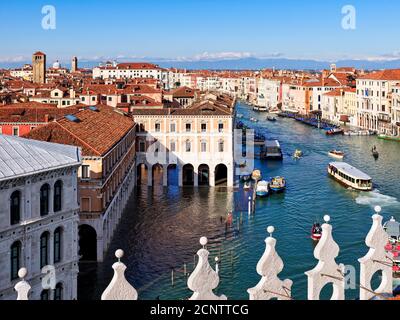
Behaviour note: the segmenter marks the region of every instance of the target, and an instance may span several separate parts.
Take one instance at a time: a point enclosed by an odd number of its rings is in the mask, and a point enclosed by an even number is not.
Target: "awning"
[[[342,122],[350,122],[349,117],[348,115],[342,115],[341,114],[340,119],[339,121]]]

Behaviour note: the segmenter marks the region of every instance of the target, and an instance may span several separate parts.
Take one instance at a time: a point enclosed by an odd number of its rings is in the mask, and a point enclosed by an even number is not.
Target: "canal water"
[[[293,279],[292,296],[296,299],[306,299],[307,278],[304,272],[313,268],[317,262],[313,256],[314,243],[310,239],[310,229],[315,220],[322,220],[323,215],[330,214],[334,238],[341,248],[337,262],[353,266],[359,272],[358,258],[362,257],[368,250],[364,242],[371,225],[374,206],[381,205],[385,221],[393,216],[400,220],[400,144],[396,142],[381,141],[374,137],[351,137],[343,136],[327,137],[322,130],[309,127],[294,120],[278,118],[278,122],[267,122],[265,113],[256,113],[246,104],[238,103],[238,113],[245,115],[242,122],[266,134],[268,139],[279,139],[285,156],[282,162],[270,161],[256,161],[256,167],[260,169],[265,177],[284,176],[288,184],[286,193],[256,201],[256,213],[249,218],[247,214],[247,194],[242,190],[231,192],[219,188],[182,189],[171,187],[137,188],[132,196],[112,242],[104,263],[98,264],[82,264],[79,279],[79,299],[98,299],[114,274],[111,265],[115,262],[114,251],[120,247],[126,252],[123,261],[128,267],[126,273],[128,280],[138,289],[140,299],[186,299],[192,294],[187,288],[184,270],[190,273],[193,269],[197,251],[200,247],[199,238],[204,235],[209,238],[210,262],[214,265],[215,256],[220,257],[220,286],[214,291],[218,294],[224,294],[230,299],[248,299],[247,289],[256,285],[261,277],[256,272],[256,265],[265,249],[266,228],[270,225],[275,226],[274,236],[277,240],[277,249],[286,265],[279,277]],[[343,150],[346,154],[345,161],[357,167],[371,176],[376,186],[373,192],[363,193],[347,190],[327,176],[326,168],[331,159],[327,154],[330,149]],[[221,220],[230,209],[234,210],[234,227],[227,230]],[[301,149],[304,153],[304,159],[296,161],[290,157],[296,149]],[[346,299],[358,298],[359,288],[346,290]],[[374,144],[380,153],[379,161],[375,161],[370,150]],[[322,298],[327,298],[332,291],[328,289],[322,293]],[[250,122],[251,116],[260,120],[256,123]]]

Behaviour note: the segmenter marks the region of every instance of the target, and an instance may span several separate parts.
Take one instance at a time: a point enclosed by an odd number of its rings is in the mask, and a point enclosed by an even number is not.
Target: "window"
[[[201,132],[206,132],[207,130],[207,124],[206,123],[202,123],[201,126]]]
[[[13,136],[19,136],[19,127],[13,127]]]
[[[20,208],[21,206],[21,193],[18,191],[14,191],[16,192],[13,192],[10,198],[10,221],[11,225],[14,225],[19,223],[21,218]]]
[[[223,132],[224,126],[224,124],[223,123],[219,123],[218,126],[218,130],[219,132]]]
[[[21,246],[22,248],[21,242],[17,241],[12,244],[11,249],[11,281],[19,278],[18,276],[18,272],[20,268],[21,260],[20,262],[21,254]]]
[[[42,186],[40,190],[40,214],[41,216],[45,216],[49,214],[49,198],[50,186],[47,184],[46,184]]]
[[[40,300],[45,301],[49,300],[50,299],[49,290],[44,290],[41,292],[40,299]]]
[[[175,141],[172,141],[170,144],[170,150],[171,152],[175,152],[176,150],[176,145]]]
[[[171,123],[170,126],[170,132],[175,132],[176,130],[176,124],[175,123]]]
[[[191,132],[191,124],[190,123],[186,123],[186,132]]]
[[[207,152],[207,145],[206,141],[202,141],[201,144],[201,152]]]
[[[186,143],[186,152],[191,152],[191,144],[190,140],[187,140]]]
[[[54,232],[54,263],[58,263],[61,262],[61,257],[62,239],[62,231],[61,227],[58,227]]]
[[[82,179],[89,179],[90,177],[90,166],[88,165],[82,165]]]
[[[155,126],[155,130],[156,132],[160,132],[161,130],[161,124],[160,123],[156,123]]]
[[[49,263],[49,234],[50,233],[46,232],[42,234],[40,238],[40,268],[42,268],[48,265]]]
[[[60,283],[58,283],[55,288],[54,295],[54,300],[59,301],[63,299],[63,285]]]
[[[224,141],[222,140],[220,140],[218,146],[218,151],[220,152],[224,152]]]
[[[141,141],[139,143],[139,152],[145,152],[145,142]]]

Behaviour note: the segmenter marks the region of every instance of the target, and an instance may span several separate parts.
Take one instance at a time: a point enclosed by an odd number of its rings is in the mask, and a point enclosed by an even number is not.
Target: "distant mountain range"
[[[335,63],[339,67],[354,67],[358,69],[374,70],[379,69],[393,69],[400,68],[400,59],[396,60],[340,60],[335,62],[311,60],[292,59],[284,58],[270,58],[266,59],[260,58],[243,58],[241,59],[206,60],[186,61],[173,60],[151,59],[142,59],[145,61],[154,63],[166,68],[173,67],[183,69],[235,70],[258,70],[268,68],[284,69],[303,70],[315,70],[328,69],[331,63]],[[15,68],[20,67],[25,63],[30,63],[30,61],[25,62],[11,63],[0,63],[0,68]],[[78,66],[89,68],[99,65],[100,61],[80,61]],[[68,68],[70,64],[62,64]],[[133,61],[139,59],[131,59]]]

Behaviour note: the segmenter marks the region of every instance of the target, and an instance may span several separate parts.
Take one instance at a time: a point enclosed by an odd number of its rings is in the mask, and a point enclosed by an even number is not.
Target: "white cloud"
[[[19,55],[18,56],[8,57],[0,57],[0,63],[13,63],[26,62],[30,60],[30,57]]]

